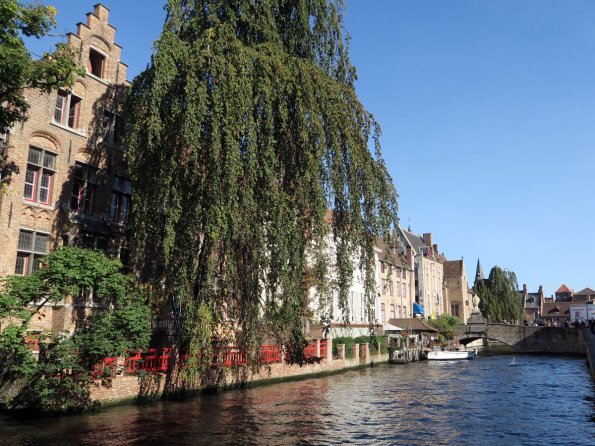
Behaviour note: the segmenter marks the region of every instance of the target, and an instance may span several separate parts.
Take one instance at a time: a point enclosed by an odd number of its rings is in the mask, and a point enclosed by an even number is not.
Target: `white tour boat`
[[[443,351],[439,350],[429,351],[427,354],[427,360],[453,360],[470,359],[474,359],[477,354],[477,350],[447,350]]]

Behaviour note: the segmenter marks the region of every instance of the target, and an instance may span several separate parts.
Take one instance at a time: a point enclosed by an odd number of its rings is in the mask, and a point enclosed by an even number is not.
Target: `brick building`
[[[545,298],[542,285],[540,285],[537,292],[529,292],[526,284],[523,284],[523,289],[519,291],[519,295],[523,309],[524,313],[524,319],[531,322],[541,319],[540,318],[542,310],[542,305],[545,300]]]
[[[409,230],[406,230],[399,226],[398,231],[399,241],[399,245],[411,250],[413,256],[415,276],[414,283],[416,308],[422,311],[425,317],[437,317],[445,312],[445,304],[447,300],[447,288],[445,288],[443,263],[447,260],[439,253],[437,245],[432,243],[432,233],[426,233],[421,236],[415,234]]]
[[[445,312],[458,318],[465,323],[469,317],[473,309],[472,297],[472,293],[469,287],[466,273],[464,259],[459,260],[449,261],[443,262],[444,275],[444,279],[447,290],[446,296]]]
[[[87,14],[86,23],[78,23],[76,33],[68,33],[68,44],[76,50],[80,66],[84,68],[85,74],[77,77],[73,87],[48,94],[33,90],[25,92],[30,105],[29,119],[11,128],[3,148],[5,158],[16,166],[7,189],[0,197],[0,275],[22,274],[26,275],[37,269],[41,257],[60,245],[72,245],[102,249],[111,254],[125,259],[127,251],[124,233],[131,202],[131,183],[126,174],[125,153],[120,143],[120,123],[118,114],[129,87],[126,77],[127,66],[121,62],[121,48],[115,41],[115,28],[108,23],[109,10],[100,4],[96,4],[93,12]],[[37,328],[58,331],[71,328],[77,307],[89,304],[75,300],[44,309],[40,315]]]
[[[378,241],[377,246],[380,253],[378,264],[379,276],[380,312],[380,324],[387,323],[389,319],[402,318],[408,318],[412,316],[414,297],[414,267],[411,249],[406,250],[402,247],[399,247],[400,252],[390,256],[388,254],[388,249],[383,241]]]

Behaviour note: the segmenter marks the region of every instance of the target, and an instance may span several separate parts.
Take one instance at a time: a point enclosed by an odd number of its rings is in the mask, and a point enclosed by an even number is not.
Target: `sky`
[[[401,224],[420,234],[431,231],[434,241],[449,260],[464,258],[468,279],[473,282],[478,257],[486,275],[494,265],[516,272],[520,287],[525,283],[532,292],[542,285],[548,297],[564,282],[576,291],[586,287],[595,288],[595,1],[583,0],[346,0],[345,26],[351,37],[350,58],[358,73],[357,90],[360,100],[381,125],[383,154],[399,195],[399,213]],[[154,40],[158,38],[165,15],[162,0],[106,0],[102,3],[110,9],[110,23],[117,28],[116,40],[123,48],[122,60],[129,65],[128,77],[130,81],[148,65]],[[96,1],[82,0],[44,0],[58,9],[56,33],[74,32]],[[51,49],[51,38],[27,43],[37,55]]]

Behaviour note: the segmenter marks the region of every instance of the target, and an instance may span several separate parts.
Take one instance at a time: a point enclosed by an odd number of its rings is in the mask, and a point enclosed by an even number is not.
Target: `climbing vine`
[[[348,37],[343,27],[344,3],[340,0],[169,0],[163,30],[148,68],[135,79],[127,105],[128,137],[131,170],[135,184],[134,224],[136,261],[147,279],[162,290],[179,324],[180,342],[189,343],[192,350],[210,344],[214,336],[232,342],[251,354],[252,363],[263,338],[275,338],[299,349],[304,336],[302,324],[311,315],[311,299],[316,296],[319,314],[325,319],[332,317],[332,294],[337,293],[342,316],[347,317],[347,300],[354,267],[363,269],[368,306],[374,301],[374,241],[380,236],[392,244],[392,230],[397,222],[397,196],[380,152],[378,124],[359,102],[355,90],[356,73],[348,58]]]

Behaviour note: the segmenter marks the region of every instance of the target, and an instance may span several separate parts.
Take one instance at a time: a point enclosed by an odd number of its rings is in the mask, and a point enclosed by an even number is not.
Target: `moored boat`
[[[434,351],[429,351],[427,354],[427,360],[453,360],[470,359],[474,359],[477,354],[477,350],[447,350],[445,351],[438,350]]]

